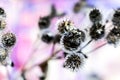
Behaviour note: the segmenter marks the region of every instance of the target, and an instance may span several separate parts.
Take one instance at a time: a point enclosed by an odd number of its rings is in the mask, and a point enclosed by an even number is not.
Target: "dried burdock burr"
[[[114,26],[116,26],[120,27],[120,9],[115,10],[115,13],[113,15],[112,22]]]
[[[108,34],[106,38],[108,43],[111,44],[115,44],[115,45],[119,42],[120,38],[120,28],[118,27],[114,27]]]
[[[60,42],[63,47],[64,50],[68,52],[72,52],[70,51],[74,52],[78,51],[80,48],[81,43],[84,42],[85,38],[85,33],[82,31],[77,29],[66,33],[63,35],[62,34],[61,41]]]
[[[90,33],[89,34],[91,38],[91,39],[96,40],[101,39],[105,34],[105,26],[101,25],[103,24],[97,23],[95,25],[94,23],[90,29]]]
[[[41,37],[41,40],[46,43],[50,43],[53,42],[54,38],[54,37],[51,32],[44,32]]]
[[[97,23],[101,21],[102,19],[102,15],[98,9],[94,9],[89,13],[89,17],[90,19],[93,23]]]
[[[74,54],[70,54],[66,56],[65,61],[63,65],[64,68],[67,68],[73,71],[75,71],[79,70],[82,66],[84,62],[84,58],[83,54],[77,53],[72,53]]]
[[[3,34],[1,39],[2,41],[3,46],[7,48],[12,47],[16,42],[16,36],[12,33],[5,33],[7,34]]]

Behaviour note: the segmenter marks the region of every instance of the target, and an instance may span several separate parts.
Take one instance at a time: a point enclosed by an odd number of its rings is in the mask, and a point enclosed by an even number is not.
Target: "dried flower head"
[[[1,36],[3,37],[1,38],[3,46],[9,48],[7,47],[12,47],[16,42],[16,36],[12,33],[7,33]]]
[[[105,26],[101,25],[103,24],[98,23],[97,24],[93,24],[91,28],[90,29],[90,33],[89,33],[91,38],[95,40],[101,39],[105,34]]]
[[[68,19],[61,19],[60,21],[59,19],[57,26],[58,24],[58,31],[62,34],[63,34],[74,29],[75,29],[75,28],[72,22]]]
[[[90,19],[93,23],[97,23],[101,21],[102,20],[102,16],[99,10],[98,9],[94,9],[89,13],[89,17]]]
[[[120,26],[120,9],[117,9],[113,15],[112,22],[114,26]]]
[[[66,58],[65,62],[63,66],[64,67],[70,69],[74,71],[79,69],[82,65],[84,61],[84,57],[83,54],[79,53],[72,53],[74,54],[67,55]]]
[[[113,44],[117,44],[119,42],[120,38],[120,28],[118,27],[114,27],[108,34],[106,38],[108,42],[108,43]]]
[[[63,35],[60,42],[62,44],[63,48],[66,52],[76,52],[80,49],[81,41],[82,43],[85,39],[85,35],[83,31],[77,29],[72,31],[71,31]]]

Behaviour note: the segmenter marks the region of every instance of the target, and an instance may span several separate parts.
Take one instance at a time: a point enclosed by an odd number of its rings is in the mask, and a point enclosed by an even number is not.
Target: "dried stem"
[[[92,53],[93,52],[106,45],[108,43],[106,42],[102,44],[103,45],[98,46],[92,50],[88,51],[86,54],[88,53]]]

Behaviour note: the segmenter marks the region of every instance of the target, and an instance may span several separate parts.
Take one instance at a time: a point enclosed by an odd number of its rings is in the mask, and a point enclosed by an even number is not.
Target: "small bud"
[[[38,23],[39,27],[39,29],[42,29],[40,30],[48,28],[50,25],[50,21],[49,16],[44,17],[40,18]]]
[[[46,43],[50,43],[54,40],[54,36],[49,32],[44,32],[42,35],[41,40]]]

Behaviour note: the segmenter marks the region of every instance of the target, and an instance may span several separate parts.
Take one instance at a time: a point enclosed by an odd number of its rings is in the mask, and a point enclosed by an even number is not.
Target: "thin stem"
[[[32,66],[28,69],[26,70],[29,70],[33,68],[38,65],[40,66],[45,63],[52,59],[55,55],[61,51],[61,49],[55,52],[47,59],[43,62],[39,64],[36,64]]]
[[[84,45],[80,50],[80,51],[90,44],[93,40],[92,38],[91,40],[87,42],[88,43]]]
[[[67,14],[65,13],[60,13],[62,14],[58,14],[55,16],[60,17],[65,16]]]
[[[24,65],[23,65],[23,71],[24,71],[24,68],[29,61],[32,58],[34,52],[35,53],[38,49],[39,48],[39,45],[36,46],[36,45],[33,47],[32,51],[30,52],[30,55],[27,61],[24,63]],[[38,36],[37,39],[35,40],[34,44],[36,44],[38,42],[39,38]],[[39,43],[38,43],[39,44]]]
[[[95,51],[104,46],[108,43],[106,42],[102,44],[103,45],[98,46],[92,50],[87,52],[87,53],[91,53]]]

